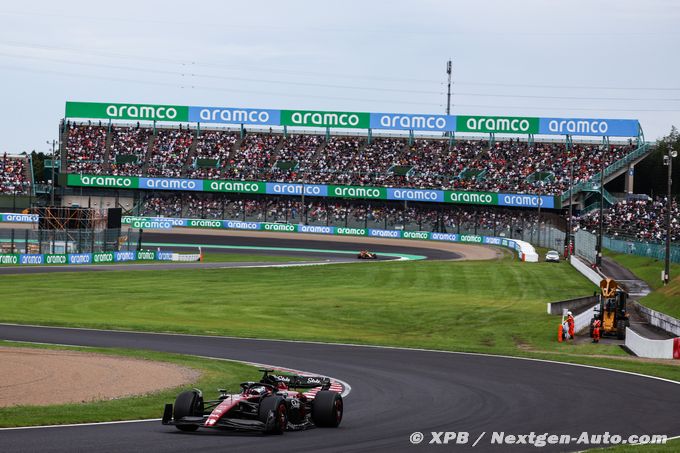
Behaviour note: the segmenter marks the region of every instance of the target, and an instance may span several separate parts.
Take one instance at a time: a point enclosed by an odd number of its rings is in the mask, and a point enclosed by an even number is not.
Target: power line
[[[185,77],[193,77],[237,81],[266,83],[284,85],[300,86],[305,87],[311,86],[327,88],[345,89],[386,92],[419,94],[438,95],[443,93],[439,91],[411,90],[351,85],[326,84],[310,82],[297,82],[266,79],[262,79],[247,77],[234,77],[200,73],[172,71],[98,63],[75,61],[66,60],[62,59],[17,55],[0,52],[0,56],[4,56],[12,58],[54,62],[72,65],[97,67],[138,72],[144,72]]]
[[[293,70],[267,67],[243,65],[236,67],[232,65],[214,62],[184,61],[166,58],[110,52],[71,47],[64,47],[12,41],[1,43],[9,46],[34,49],[67,51],[73,53],[100,56],[107,58],[130,59],[159,62],[187,67],[201,66],[221,68],[230,71],[246,71],[251,70],[264,71],[268,73],[283,74],[307,77],[314,76],[372,80],[383,81],[420,83],[425,84],[436,84],[443,86],[443,80],[372,76],[354,74],[331,72],[297,71]],[[469,81],[463,80],[454,82],[458,85],[511,87],[526,88],[569,89],[629,91],[680,91],[680,87],[648,87],[626,86],[580,85],[540,84]]]
[[[24,72],[50,74],[80,78],[118,81],[132,83],[136,83],[152,85],[167,86],[182,89],[192,89],[252,94],[295,98],[298,99],[303,98],[332,100],[381,103],[402,104],[436,106],[441,106],[437,103],[433,103],[386,99],[355,98],[345,97],[329,96],[290,94],[279,92],[272,92],[252,90],[235,89],[189,84],[184,85],[173,83],[153,81],[107,76],[102,76],[77,73],[72,73],[60,71],[22,68],[0,65],[0,68],[5,69]]]

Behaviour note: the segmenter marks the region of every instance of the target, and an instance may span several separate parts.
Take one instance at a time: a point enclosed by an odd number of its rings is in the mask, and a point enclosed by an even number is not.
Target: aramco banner
[[[66,181],[67,186],[116,189],[135,189],[235,193],[301,196],[303,193],[308,196],[377,200],[398,200],[420,202],[430,202],[535,208],[541,207],[546,209],[561,208],[561,202],[559,197],[543,195],[520,194],[403,188],[394,188],[363,186],[348,186],[250,181],[211,180],[168,178],[154,178],[129,176],[90,175],[68,174]]]
[[[382,113],[268,109],[140,104],[77,102],[66,101],[65,118],[174,122],[207,123],[243,125],[360,129],[380,129],[409,131],[524,134],[590,136],[635,137],[639,132],[639,121],[631,119],[546,118],[505,116],[481,116],[396,113]]]

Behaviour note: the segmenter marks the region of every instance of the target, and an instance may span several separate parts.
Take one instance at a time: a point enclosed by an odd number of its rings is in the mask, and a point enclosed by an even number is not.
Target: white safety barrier
[[[594,305],[594,306],[575,316],[574,317],[574,328],[575,332],[579,332],[585,328],[589,327],[591,321],[594,315],[594,311],[597,306],[598,305]]]
[[[627,327],[625,344],[627,348],[640,357],[648,358],[669,359],[680,359],[680,338],[669,339],[665,340],[654,340],[643,337],[636,333],[631,329]]]
[[[513,239],[513,240],[519,247],[520,257],[522,261],[529,262],[538,262],[539,258],[538,254],[536,252],[534,247],[529,243],[524,241]]]
[[[583,261],[579,258],[574,255],[571,255],[570,260],[570,264],[574,267],[583,275],[596,285],[599,287],[602,278],[599,273],[594,270]]]
[[[201,254],[183,254],[173,253],[171,259],[171,261],[185,262],[190,262],[199,261],[201,257]]]

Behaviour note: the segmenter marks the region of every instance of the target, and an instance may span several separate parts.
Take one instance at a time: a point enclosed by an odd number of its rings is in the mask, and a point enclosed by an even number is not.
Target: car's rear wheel
[[[178,395],[175,401],[173,416],[174,420],[177,421],[184,417],[188,417],[203,416],[204,407],[202,395],[197,390],[192,390],[190,391],[184,391]],[[188,432],[195,431],[199,428],[199,424],[193,423],[188,423],[186,424],[177,424],[175,425],[177,429]]]
[[[283,434],[285,431],[288,423],[287,412],[285,401],[282,397],[273,395],[275,396],[267,396],[261,401],[259,409],[259,420],[266,424],[265,433],[272,434]],[[273,413],[274,417],[273,424],[270,420],[270,413]]]
[[[312,402],[312,419],[315,425],[321,427],[338,427],[342,421],[343,411],[343,402],[342,397],[339,393],[332,391],[319,391]]]

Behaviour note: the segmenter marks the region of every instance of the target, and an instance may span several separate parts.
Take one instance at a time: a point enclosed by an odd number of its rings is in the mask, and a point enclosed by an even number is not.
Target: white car
[[[560,260],[560,256],[558,252],[554,250],[551,250],[546,253],[545,260],[547,262],[559,262]]]

